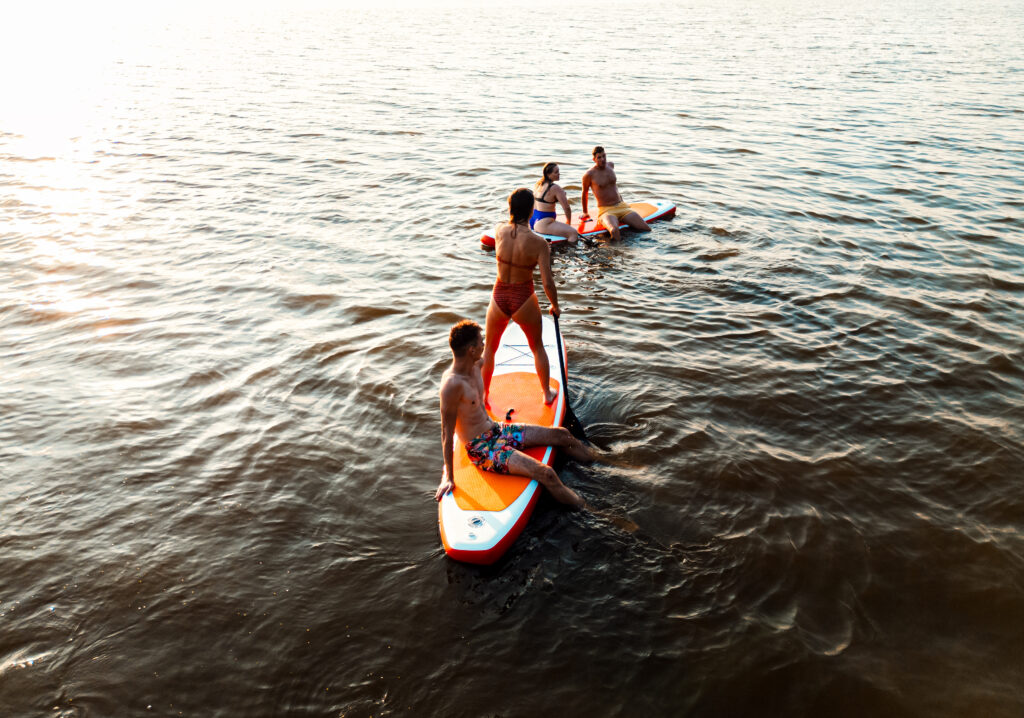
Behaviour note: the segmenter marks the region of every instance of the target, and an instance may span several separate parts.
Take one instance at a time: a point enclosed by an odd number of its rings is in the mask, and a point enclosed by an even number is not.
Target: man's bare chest
[[[617,183],[617,179],[615,173],[609,169],[603,172],[595,173],[592,182],[599,187],[613,186]]]

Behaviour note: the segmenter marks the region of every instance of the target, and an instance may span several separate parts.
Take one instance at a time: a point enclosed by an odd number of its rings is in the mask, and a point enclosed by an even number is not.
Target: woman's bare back
[[[545,240],[526,227],[519,225],[504,224],[498,227],[495,234],[495,251],[497,262],[497,276],[503,283],[520,283],[532,280]]]

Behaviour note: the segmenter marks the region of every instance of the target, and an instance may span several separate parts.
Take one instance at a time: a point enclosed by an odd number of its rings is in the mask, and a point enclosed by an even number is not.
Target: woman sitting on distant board
[[[534,288],[534,268],[539,267],[543,288],[550,302],[550,313],[556,317],[560,315],[555,284],[552,276],[549,243],[530,229],[528,224],[534,205],[534,196],[528,188],[518,188],[508,198],[510,222],[499,225],[495,231],[495,252],[497,263],[497,276],[487,312],[482,372],[485,404],[494,369],[495,353],[509,320],[513,320],[522,328],[535,359],[535,365],[544,395],[545,404],[551,404],[558,394],[550,388],[550,367],[542,339],[542,314]]]
[[[562,188],[555,183],[560,177],[560,171],[558,165],[553,162],[549,162],[543,166],[542,178],[536,183],[533,196],[536,203],[530,222],[530,228],[539,233],[566,237],[570,243],[576,243],[579,237],[578,233],[571,225],[556,221],[555,202],[561,203],[567,222],[571,222],[571,210],[566,194]]]

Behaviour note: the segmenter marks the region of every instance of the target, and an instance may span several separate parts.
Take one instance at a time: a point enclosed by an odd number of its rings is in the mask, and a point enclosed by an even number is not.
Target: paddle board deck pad
[[[441,539],[447,555],[456,560],[477,564],[492,564],[503,555],[523,530],[538,500],[542,487],[531,478],[482,471],[472,464],[457,434],[454,440],[453,462],[455,488],[444,495],[439,503],[438,516]],[[551,371],[550,386],[558,392],[556,400],[550,405],[545,405],[532,354],[525,335],[515,321],[508,324],[496,353],[494,370],[489,395],[491,417],[502,423],[509,408],[514,408],[511,422],[560,427],[566,410],[566,396],[560,381],[564,353],[558,354],[554,323],[550,316],[544,314],[542,336]],[[528,448],[525,453],[550,466],[556,457],[554,447]]]
[[[672,218],[676,212],[676,204],[666,200],[656,200],[649,202],[630,203],[631,208],[635,211],[648,223],[658,220]],[[584,222],[577,220],[572,224],[583,238],[593,238],[608,234],[607,230],[602,225],[598,223],[596,217],[592,217]],[[481,244],[492,248],[496,245],[492,229],[489,233],[484,233],[481,238]],[[567,237],[556,235],[540,234],[552,244],[567,242]],[[567,223],[564,215],[557,215],[556,220],[563,223]],[[620,221],[620,225],[628,229],[624,224]]]

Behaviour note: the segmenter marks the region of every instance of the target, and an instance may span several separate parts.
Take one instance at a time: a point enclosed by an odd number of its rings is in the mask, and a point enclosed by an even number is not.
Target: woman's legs
[[[535,359],[535,365],[544,395],[545,404],[551,404],[558,394],[550,388],[550,369],[547,354],[544,348],[542,336],[543,331],[540,307],[536,295],[531,295],[529,299],[516,311],[512,318],[523,330]],[[489,381],[489,376],[485,376],[485,390]],[[493,352],[491,362],[491,370],[493,373]],[[488,317],[488,327],[490,324],[490,311]],[[490,341],[488,337],[488,346]]]
[[[482,373],[485,407],[489,407],[488,392],[494,369],[495,353],[508,322],[509,318],[496,305],[492,294],[487,312],[485,326],[485,348],[483,358]]]

